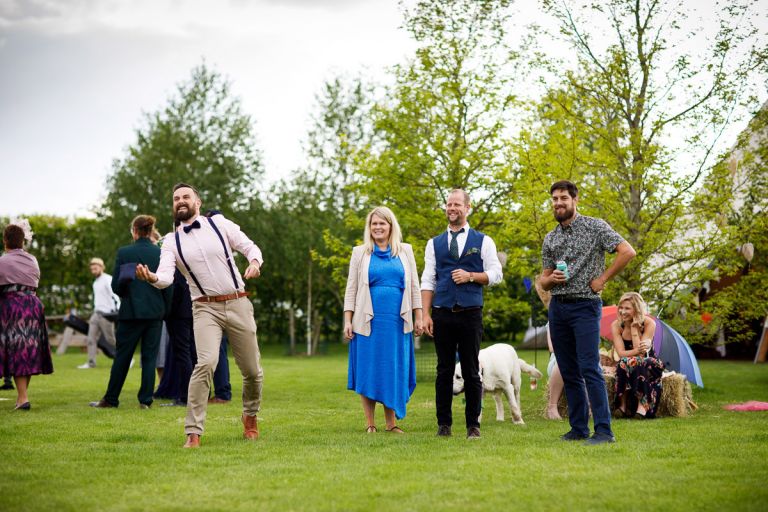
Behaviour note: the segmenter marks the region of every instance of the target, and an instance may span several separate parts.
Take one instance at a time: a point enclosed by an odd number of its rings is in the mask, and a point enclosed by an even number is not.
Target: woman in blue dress
[[[364,232],[363,244],[353,248],[345,296],[344,315],[344,337],[350,341],[349,353],[348,388],[360,394],[369,434],[377,431],[374,418],[376,402],[383,404],[387,432],[402,434],[403,430],[395,423],[406,416],[406,405],[415,388],[415,364],[413,334],[420,335],[423,329],[419,279],[412,247],[402,242],[400,227],[392,211],[385,207],[377,207],[368,214]]]

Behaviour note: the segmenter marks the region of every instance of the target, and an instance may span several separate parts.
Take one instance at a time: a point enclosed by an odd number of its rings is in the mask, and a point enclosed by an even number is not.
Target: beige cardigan
[[[352,252],[345,295],[344,311],[353,311],[352,322],[353,332],[366,336],[371,335],[371,320],[374,316],[368,276],[371,255],[367,252],[365,244],[355,247]],[[398,256],[403,264],[405,277],[404,281],[405,287],[402,300],[400,314],[404,321],[404,333],[413,332],[413,310],[422,308],[419,280],[412,245],[403,243]]]

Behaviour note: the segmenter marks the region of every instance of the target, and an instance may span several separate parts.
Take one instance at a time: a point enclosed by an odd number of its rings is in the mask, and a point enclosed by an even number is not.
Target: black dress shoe
[[[117,406],[110,404],[103,399],[98,401],[92,402],[89,403],[90,406],[96,408],[116,408]]]
[[[451,426],[449,425],[439,425],[439,427],[436,435],[438,436],[445,437],[449,437],[452,435],[451,432]]]
[[[584,435],[577,433],[572,430],[565,434],[560,437],[562,441],[579,441],[584,440],[589,438],[589,436],[588,435]]]
[[[0,390],[11,390],[15,389],[12,383],[4,383],[1,387],[0,385]]]
[[[594,433],[591,437],[584,442],[584,444],[591,445],[596,445],[610,443],[615,443],[615,437],[611,435],[602,433]]]
[[[19,405],[16,405],[14,410],[29,410],[31,409],[31,405],[29,401]]]

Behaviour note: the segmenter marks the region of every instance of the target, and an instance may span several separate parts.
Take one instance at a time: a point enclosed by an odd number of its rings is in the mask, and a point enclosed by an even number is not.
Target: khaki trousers
[[[262,390],[263,372],[260,363],[260,354],[256,334],[256,325],[251,302],[245,297],[230,301],[214,303],[193,302],[193,324],[197,357],[197,363],[192,373],[189,384],[187,414],[185,421],[185,434],[203,434],[212,377],[218,362],[219,349],[223,332],[227,333],[235,360],[243,376],[243,413],[249,416],[256,416],[260,408]]]
[[[111,345],[114,349],[116,346],[116,341],[113,323],[105,318],[97,312],[93,312],[90,318],[87,339],[88,360],[91,365],[95,365],[98,347],[98,341],[102,332],[106,339],[107,343]]]

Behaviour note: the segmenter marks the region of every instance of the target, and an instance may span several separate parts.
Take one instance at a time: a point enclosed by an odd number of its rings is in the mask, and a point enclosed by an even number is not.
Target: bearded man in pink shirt
[[[193,322],[197,361],[189,383],[187,413],[185,421],[186,448],[198,448],[204,429],[211,379],[217,364],[222,334],[227,333],[236,362],[243,375],[243,412],[244,438],[255,441],[259,436],[257,417],[260,408],[263,378],[252,303],[248,300],[243,279],[258,278],[263,260],[261,250],[240,230],[239,226],[221,215],[206,217],[200,215],[201,201],[197,190],[191,185],[180,183],[173,188],[173,210],[175,219],[181,223],[175,231],[166,235],[163,242],[159,266],[155,274],[142,264],[136,266],[136,277],[158,288],[165,288],[173,283],[174,270],[177,266],[188,282],[193,303]],[[235,249],[247,258],[249,265],[241,277],[233,261]]]

